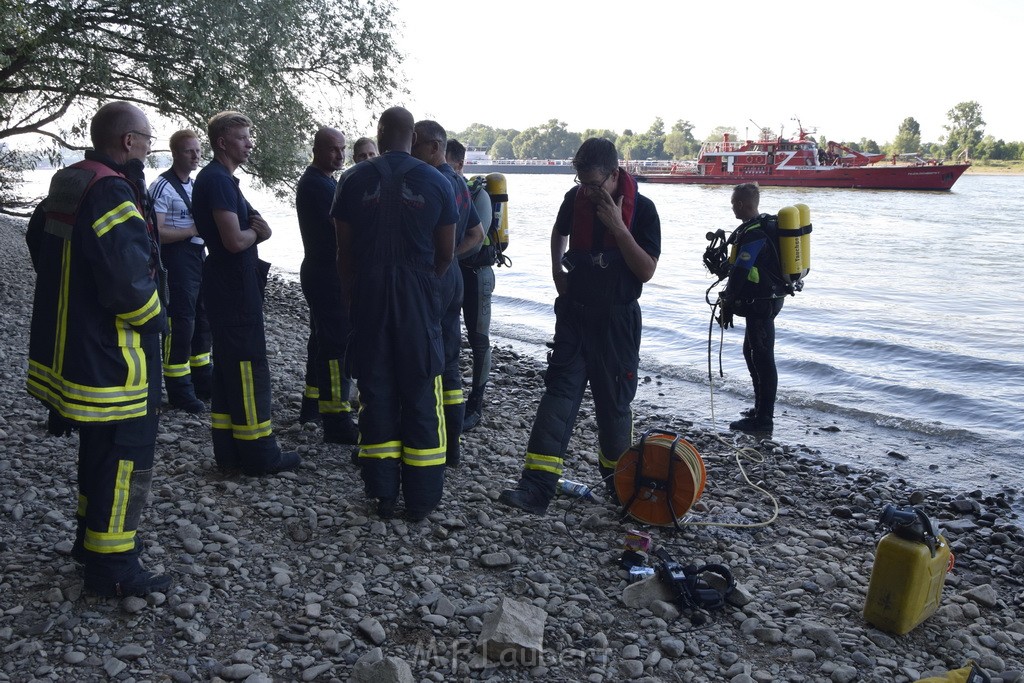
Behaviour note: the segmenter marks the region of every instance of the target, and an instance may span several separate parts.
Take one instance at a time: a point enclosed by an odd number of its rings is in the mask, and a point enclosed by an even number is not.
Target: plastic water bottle
[[[580,498],[591,500],[595,499],[594,495],[590,487],[582,483],[562,478],[558,479],[558,490],[567,495]]]

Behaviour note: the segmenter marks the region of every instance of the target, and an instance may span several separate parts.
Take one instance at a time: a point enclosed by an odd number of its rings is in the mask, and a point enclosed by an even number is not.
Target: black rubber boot
[[[763,434],[770,435],[773,430],[773,419],[770,417],[760,417],[755,415],[754,417],[748,417],[732,422],[729,426],[730,430],[743,432],[751,434]]]
[[[213,369],[212,362],[202,366],[192,367],[190,373],[195,396],[200,400],[205,402],[211,400],[212,396],[212,371]]]
[[[281,451],[277,458],[273,460],[262,469],[250,469],[243,466],[242,470],[244,475],[253,476],[261,476],[277,474],[283,472],[297,469],[301,463],[301,459],[297,452],[291,451]]]
[[[320,422],[321,418],[319,411],[319,399],[303,396],[299,417],[300,424]]]
[[[499,502],[505,505],[523,510],[530,513],[544,515],[554,495],[559,475],[553,473],[530,470],[525,470],[515,488],[503,490],[499,496]]]
[[[201,414],[206,412],[206,406],[201,400],[197,398],[192,384],[191,375],[180,377],[165,377],[164,382],[168,397],[168,401],[171,407],[193,414]]]
[[[459,468],[461,460],[461,452],[460,437],[464,429],[464,419],[465,403],[444,405],[445,424],[447,441],[446,460],[446,466],[450,468]]]
[[[170,576],[165,574],[158,574],[136,567],[134,571],[120,576],[112,576],[101,568],[96,568],[87,563],[85,570],[84,585],[87,591],[102,597],[119,597],[136,596],[143,597],[155,592],[165,593],[170,586],[172,581]]]
[[[462,432],[469,431],[477,425],[482,417],[482,403],[486,384],[473,389],[464,405],[464,409],[465,413],[462,426]]]
[[[351,412],[344,412],[331,414],[321,414],[324,431],[323,442],[330,444],[346,444],[353,445],[358,444],[359,433]]]

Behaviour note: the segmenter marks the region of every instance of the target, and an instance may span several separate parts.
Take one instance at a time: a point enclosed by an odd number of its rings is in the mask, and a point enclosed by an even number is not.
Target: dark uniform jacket
[[[146,416],[149,382],[161,379],[148,377],[141,335],[159,333],[165,326],[165,313],[158,294],[159,248],[143,215],[141,190],[126,177],[128,171],[103,155],[89,151],[84,161],[55,173],[45,205],[45,221],[41,215],[31,222],[27,238],[37,276],[30,336],[28,392],[65,417],[77,423],[111,422]]]

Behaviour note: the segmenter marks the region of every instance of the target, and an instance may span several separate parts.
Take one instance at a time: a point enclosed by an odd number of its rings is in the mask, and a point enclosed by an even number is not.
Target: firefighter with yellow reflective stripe
[[[340,301],[340,286],[336,266],[336,241],[334,227],[329,214],[337,184],[332,174],[343,167],[345,155],[345,136],[341,131],[328,127],[320,127],[314,137],[312,162],[296,185],[296,208],[304,255],[300,270],[301,287],[309,308],[310,333],[307,345],[306,384],[299,422],[311,422],[319,414],[323,425],[324,443],[358,444],[358,435],[350,403],[352,380],[344,374],[344,353],[350,330],[350,323]]]
[[[267,358],[263,311],[263,295],[269,264],[259,259],[256,245],[270,237],[271,231],[266,222],[246,201],[233,174],[248,158],[254,145],[250,136],[251,121],[240,112],[224,111],[210,118],[208,131],[214,158],[196,177],[192,196],[193,216],[199,234],[210,252],[204,264],[201,292],[210,324],[213,346],[213,372],[211,414],[212,437],[215,459],[220,468],[257,476],[293,469],[301,462],[296,452],[282,452],[272,431],[270,370]]]
[[[85,589],[103,596],[140,595],[167,590],[171,577],[146,571],[140,565],[137,527],[151,486],[160,392],[160,334],[167,318],[159,294],[159,250],[154,228],[143,218],[144,164],[154,136],[144,112],[125,102],[112,102],[97,110],[89,130],[95,150],[86,151],[86,159],[54,174],[47,199],[30,223],[27,239],[37,276],[31,327],[28,392],[79,429],[77,536],[71,554],[85,565]]]
[[[441,320],[445,363],[442,382],[447,444],[446,467],[459,468],[461,457],[460,440],[463,429],[466,406],[462,388],[462,379],[459,361],[461,346],[461,316],[464,283],[461,269],[453,265],[444,275],[442,282],[442,293],[445,309]],[[447,132],[438,122],[424,119],[415,124],[417,143],[412,150],[415,157],[433,166],[451,183],[459,213],[455,235],[455,253],[457,258],[478,250],[483,241],[483,228],[471,198],[467,182],[446,162]]]
[[[618,459],[632,441],[631,402],[636,393],[642,325],[639,302],[643,284],[653,277],[661,251],[660,219],[652,201],[638,193],[636,180],[618,164],[618,154],[612,141],[592,137],[583,143],[572,160],[577,173],[576,186],[567,192],[558,213],[551,238],[552,275],[558,294],[555,303],[555,333],[545,378],[545,388],[528,441],[523,472],[516,488],[501,491],[499,502],[536,514],[545,512],[563,472],[563,461],[585,390],[590,384],[597,425],[599,471],[613,497],[612,475]]]
[[[446,439],[441,373],[444,361],[441,341],[442,277],[453,261],[455,226],[458,216],[452,185],[434,168],[410,155],[415,138],[413,116],[400,106],[386,110],[378,121],[378,141],[382,155],[356,165],[341,177],[331,214],[335,220],[338,250],[338,265],[343,305],[349,308],[353,331],[345,358],[358,385],[360,402],[358,459],[368,495],[377,501],[377,513],[384,518],[394,515],[400,490],[404,496],[406,518],[420,521],[439,505],[443,492]]]

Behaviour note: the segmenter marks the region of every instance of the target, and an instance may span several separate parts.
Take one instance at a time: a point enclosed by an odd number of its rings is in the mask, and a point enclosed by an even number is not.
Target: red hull
[[[912,190],[930,190],[949,191],[970,164],[950,164],[949,165],[897,166],[823,167],[803,169],[777,169],[772,173],[745,173],[741,171],[729,174],[701,174],[665,173],[637,174],[637,181],[655,183],[733,185],[749,182],[756,182],[761,186],[819,187],[840,188]]]

